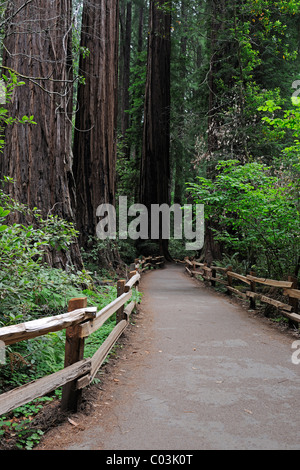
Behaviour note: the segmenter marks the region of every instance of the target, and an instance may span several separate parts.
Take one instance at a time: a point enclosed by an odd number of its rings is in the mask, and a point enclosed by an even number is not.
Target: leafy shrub
[[[16,202],[1,189],[0,196],[0,326],[9,325],[34,318],[39,314],[44,313],[45,308],[54,311],[66,305],[66,296],[71,283],[78,287],[82,281],[83,274],[67,273],[59,269],[54,269],[44,262],[45,250],[54,248],[58,250],[67,249],[74,240],[76,232],[72,224],[53,216],[43,219],[37,210],[30,211],[27,207]],[[27,226],[20,224],[9,225],[5,223],[8,215],[15,211],[17,211],[31,218],[33,223]],[[87,276],[84,282],[89,283]]]
[[[255,162],[242,165],[236,160],[222,161],[216,167],[217,175],[214,179],[198,178],[198,182],[189,184],[189,190],[196,203],[204,203],[206,221],[214,227],[215,239],[223,243],[227,254],[239,253],[239,259],[247,262],[248,269],[254,269],[258,273],[275,278],[297,273],[300,248],[299,229],[300,225],[299,212],[295,195],[296,187],[292,182],[271,174],[270,168],[262,164]]]

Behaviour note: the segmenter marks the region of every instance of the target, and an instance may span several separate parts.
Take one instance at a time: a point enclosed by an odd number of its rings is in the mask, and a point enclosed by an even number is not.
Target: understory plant
[[[212,227],[215,239],[222,244],[225,253],[230,254],[238,253],[241,261],[246,262],[248,269],[255,270],[258,274],[265,275],[275,278],[282,278],[288,275],[297,275],[299,270],[300,242],[299,232],[300,222],[298,199],[296,192],[296,184],[272,172],[266,165],[256,162],[241,165],[237,160],[219,161],[216,169],[214,178],[198,178],[197,182],[188,184],[188,190],[196,203],[205,204],[205,213],[206,223]]]
[[[19,322],[29,320],[48,311],[55,311],[65,307],[68,293],[75,293],[76,288],[82,284],[89,284],[89,279],[85,272],[79,273],[70,269],[68,273],[60,269],[54,269],[45,262],[45,251],[53,249],[59,250],[63,249],[67,250],[76,237],[76,232],[72,224],[51,215],[44,220],[37,209],[32,210],[14,200],[0,187],[0,326],[5,326]],[[30,219],[31,224],[11,224],[7,222],[7,217],[15,212],[19,212],[26,218]],[[70,292],[70,285],[74,285]]]

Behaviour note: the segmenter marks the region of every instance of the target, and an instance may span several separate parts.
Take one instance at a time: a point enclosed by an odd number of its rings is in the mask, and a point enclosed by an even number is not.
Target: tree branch
[[[1,28],[8,22],[13,18],[23,9],[29,4],[33,2],[33,0],[26,0],[26,2],[22,5],[10,16],[0,23],[0,28]]]

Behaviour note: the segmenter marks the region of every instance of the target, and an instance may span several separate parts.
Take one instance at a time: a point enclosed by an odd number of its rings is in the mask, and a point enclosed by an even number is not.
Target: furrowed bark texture
[[[147,77],[145,101],[143,147],[141,165],[140,202],[148,208],[153,204],[169,204],[170,200],[170,66],[171,44],[170,40],[171,14],[165,10],[166,2],[162,0],[157,1],[151,0],[150,6]],[[161,254],[167,254],[167,240],[159,240]]]
[[[12,117],[19,117],[33,115],[37,125],[14,125],[6,127],[5,138],[6,144],[3,156],[0,160],[1,175],[9,176],[15,179],[16,184],[10,186],[10,194],[21,202],[40,209],[45,217],[51,212],[69,220],[73,218],[70,193],[68,187],[68,178],[72,178],[71,167],[72,160],[71,141],[71,125],[68,119],[72,109],[72,79],[71,56],[71,0],[54,1],[38,0],[29,4],[17,14],[7,28],[4,44],[4,52],[3,65],[21,74],[18,80],[25,81],[25,85],[15,89],[9,112]],[[23,4],[24,0],[16,0],[9,3],[8,16]],[[34,80],[28,80],[22,76],[34,77]],[[7,70],[2,71],[7,74]]]
[[[95,236],[97,221],[96,212],[98,206],[104,203],[114,204],[115,200],[116,135],[117,111],[118,59],[118,29],[119,7],[118,0],[106,0],[90,1],[84,1],[81,46],[89,49],[90,54],[80,59],[80,71],[86,82],[79,86],[78,105],[74,143],[74,172],[77,190],[77,214],[76,221],[80,236],[81,244],[86,245],[89,236]]]
[[[71,124],[73,77],[72,72],[71,27],[72,0],[51,1],[47,0],[37,0],[27,4],[22,10],[23,0],[15,0],[8,3],[7,17],[12,17],[7,26],[4,42],[3,73],[8,74],[7,68],[17,72],[19,81],[24,81],[26,85],[15,88],[11,102],[8,106],[9,115],[15,118],[33,115],[36,125],[27,125],[14,124],[6,127],[4,153],[0,158],[0,175],[12,177],[16,183],[9,185],[8,190],[11,196],[32,208],[37,207],[45,218],[51,213],[70,221],[75,221],[71,203],[74,187],[72,171]],[[67,254],[51,253],[49,261],[54,265],[65,266]],[[73,262],[80,266],[82,261],[76,244],[71,248]],[[22,217],[15,212],[11,222],[23,222]],[[19,13],[13,14],[20,9]]]

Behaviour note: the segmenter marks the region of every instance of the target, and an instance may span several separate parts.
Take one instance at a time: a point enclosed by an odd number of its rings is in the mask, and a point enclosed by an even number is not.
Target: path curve
[[[144,295],[135,326],[127,334],[130,342],[120,350],[119,357],[104,383],[104,387],[94,405],[94,410],[88,418],[78,415],[73,418],[80,425],[74,426],[69,422],[50,432],[39,449],[92,450],[235,450],[239,449],[292,450],[300,448],[300,365],[294,365],[291,360],[294,337],[283,333],[223,296],[213,292],[185,274],[183,266],[169,265],[165,268],[143,275],[141,286]]]

